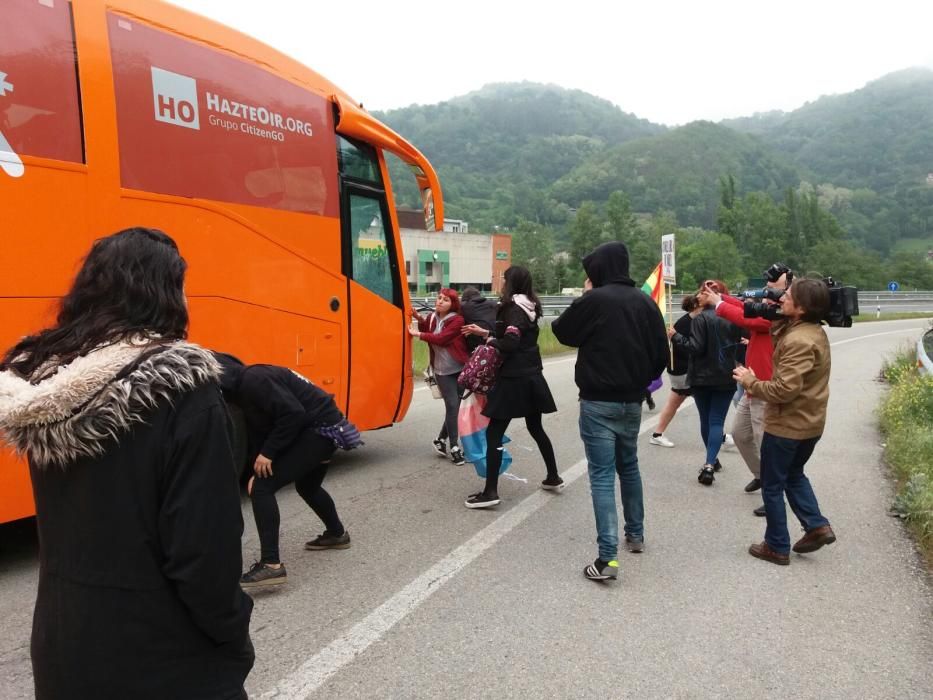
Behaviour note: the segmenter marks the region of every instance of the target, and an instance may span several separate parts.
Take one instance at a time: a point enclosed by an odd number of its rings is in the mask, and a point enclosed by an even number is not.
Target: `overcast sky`
[[[717,120],[775,109],[792,110],[823,95],[849,92],[891,71],[918,65],[933,67],[933,3],[928,0],[889,0],[871,3],[834,0],[713,0],[573,1],[477,0],[454,2],[415,0],[371,0],[328,2],[317,0],[264,0],[255,3],[230,0],[171,0],[180,5],[252,35],[321,73],[371,110],[435,103],[475,90],[488,83],[528,80],[580,89],[599,96],[640,117],[674,126],[698,119]]]

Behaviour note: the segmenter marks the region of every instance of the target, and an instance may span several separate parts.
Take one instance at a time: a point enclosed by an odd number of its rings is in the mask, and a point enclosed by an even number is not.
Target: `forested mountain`
[[[526,82],[488,85],[473,93],[435,105],[409,107],[375,115],[415,144],[437,169],[443,185],[448,217],[468,219],[474,227],[512,226],[521,218],[545,218],[566,223],[570,211],[544,196],[547,187],[591,156],[608,147],[662,132],[666,128],[625,113],[610,102],[578,90]],[[403,199],[409,204],[414,203],[415,192],[406,187],[411,179],[400,176],[394,179],[403,183]]]
[[[756,138],[710,122],[695,122],[660,135],[623,144],[594,154],[570,173],[554,183],[551,193],[555,200],[577,206],[587,200],[605,202],[613,191],[621,190],[627,194],[635,212],[674,211],[681,226],[715,227],[720,197],[719,176],[732,174],[743,191],[763,191],[780,198],[787,187],[796,187],[800,179],[797,170]]]
[[[815,184],[829,183],[821,199],[854,238],[879,251],[886,252],[898,238],[921,238],[933,235],[933,190],[926,178],[933,170],[933,70],[910,69],[890,74],[848,94],[823,97],[790,113],[775,112],[724,122],[727,126],[754,134],[797,166],[804,178]]]
[[[913,69],[889,75],[849,94],[823,97],[790,113],[775,111],[715,124],[703,121],[672,129],[642,120],[599,98],[579,91],[532,83],[498,84],[437,105],[413,106],[377,115],[420,148],[440,173],[448,217],[468,219],[474,232],[488,232],[495,227],[516,231],[523,262],[531,263],[543,289],[567,283],[582,275],[575,260],[580,248],[614,237],[634,243],[641,266],[652,264],[661,232],[676,230],[682,234],[685,280],[702,279],[720,259],[735,256],[735,265],[719,268],[719,276],[730,280],[758,274],[763,261],[783,258],[802,269],[825,271],[874,289],[893,278],[912,286],[933,287],[933,267],[921,256],[933,243],[933,70]],[[400,204],[418,205],[411,175],[398,162],[390,168]],[[561,251],[571,252],[567,266],[553,262]],[[725,255],[703,250],[714,243]]]

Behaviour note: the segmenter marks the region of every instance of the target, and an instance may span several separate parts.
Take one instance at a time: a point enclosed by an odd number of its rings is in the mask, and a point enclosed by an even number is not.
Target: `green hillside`
[[[544,191],[554,182],[593,155],[610,146],[663,132],[666,128],[628,114],[609,102],[578,90],[569,90],[551,85],[524,82],[488,85],[479,90],[438,105],[408,107],[375,115],[412,142],[429,158],[441,177],[449,217],[468,219],[474,227],[513,226],[521,217],[566,222],[570,214],[568,208],[548,199]],[[409,179],[397,167],[393,169],[393,180],[402,183],[402,202],[414,205],[416,196]]]
[[[593,155],[573,171],[554,183],[550,193],[556,200],[576,206],[586,200],[605,202],[613,191],[620,190],[629,195],[634,211],[645,212],[673,211],[682,226],[715,227],[719,201],[719,177],[733,174],[741,191],[764,191],[779,198],[787,187],[796,187],[800,179],[795,169],[756,138],[710,122],[695,122],[660,135],[624,144]]]
[[[813,184],[830,184],[822,198],[852,237],[882,252],[887,252],[900,238],[923,238],[933,235],[933,187],[926,179],[933,170],[933,70],[914,68],[890,74],[850,93],[823,97],[790,113],[772,113],[726,122],[729,126],[758,135],[762,141],[794,163]]]

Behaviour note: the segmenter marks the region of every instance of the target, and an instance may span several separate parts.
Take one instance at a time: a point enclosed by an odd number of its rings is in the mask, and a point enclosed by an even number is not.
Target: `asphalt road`
[[[837,531],[838,543],[811,555],[792,555],[791,567],[777,567],[749,557],[747,545],[762,538],[764,522],[750,513],[760,500],[742,490],[750,475],[735,450],[721,453],[724,469],[711,489],[698,485],[695,474],[703,458],[694,406],[684,407],[666,433],[677,444],[673,450],[650,446],[644,433],[639,446],[646,497],[646,553],[619,553],[623,576],[617,585],[584,580],[581,568],[595,557],[595,531],[577,422],[572,356],[547,360],[546,374],[561,411],[544,419],[569,487],[557,496],[537,489],[544,467],[523,425],[512,426],[513,473],[529,481],[501,481],[502,506],[493,511],[468,511],[461,501],[480,484],[470,465],[456,467],[435,456],[429,445],[441,421],[441,404],[420,390],[403,425],[366,435],[366,448],[340,457],[326,483],[354,540],[346,551],[304,552],[301,543],[322,529],[291,488],[282,493],[282,550],[290,578],[285,588],[257,594],[252,629],[258,660],[247,684],[251,697],[378,698],[576,697],[649,698],[933,698],[933,587],[901,523],[887,514],[893,490],[883,467],[874,411],[884,387],[876,379],[884,354],[917,339],[925,321],[909,320],[828,330],[834,346],[830,419],[808,469],[823,510]],[[28,523],[0,528],[0,615],[5,633],[0,640],[0,699],[32,698],[27,645],[36,579],[35,539]],[[246,507],[245,559],[258,554],[258,541]],[[643,432],[649,434],[658,413],[644,412]],[[668,391],[657,394],[659,410]]]

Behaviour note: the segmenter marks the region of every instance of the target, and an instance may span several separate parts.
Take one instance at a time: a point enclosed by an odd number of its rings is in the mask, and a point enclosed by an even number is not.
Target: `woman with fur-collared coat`
[[[136,228],[96,241],[61,306],[56,325],[21,341],[7,353],[0,367],[0,426],[6,439],[28,458],[35,496],[40,546],[39,582],[31,645],[36,698],[155,699],[245,698],[244,681],[255,659],[248,631],[252,601],[240,588],[242,521],[237,477],[229,441],[227,413],[218,386],[219,368],[211,353],[184,341],[188,319],[183,287],[185,265],[173,240],[157,230]]]

